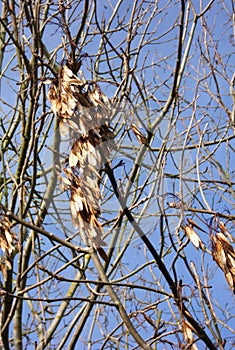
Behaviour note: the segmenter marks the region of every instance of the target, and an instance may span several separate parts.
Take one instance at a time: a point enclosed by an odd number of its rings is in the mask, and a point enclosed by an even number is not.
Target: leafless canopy
[[[0,274],[0,347],[5,350],[44,349],[234,349],[235,231],[234,131],[235,125],[235,10],[233,0],[133,0],[104,1],[90,0],[53,1],[43,0],[2,0],[0,27],[0,143]]]

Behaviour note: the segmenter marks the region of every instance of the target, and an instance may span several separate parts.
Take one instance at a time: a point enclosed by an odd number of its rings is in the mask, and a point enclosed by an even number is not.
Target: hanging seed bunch
[[[51,103],[53,112],[60,118],[59,127],[61,136],[67,136],[72,144],[67,167],[63,168],[66,178],[61,176],[60,177],[64,187],[70,191],[70,201],[71,213],[74,226],[79,228],[80,233],[87,246],[93,246],[99,250],[104,243],[101,238],[102,234],[102,227],[98,220],[100,213],[100,200],[101,196],[99,187],[100,177],[99,173],[105,163],[109,160],[110,152],[114,145],[113,137],[114,138],[109,119],[111,108],[109,99],[102,92],[97,84],[93,83],[89,83],[83,78],[77,75],[77,66],[66,64],[61,66],[58,75],[58,79],[51,81],[51,85],[48,94],[48,98]]]
[[[12,231],[11,223],[10,222],[8,218],[0,209],[0,249],[3,253],[3,256],[1,253],[0,262],[0,270],[3,276],[3,279],[6,280],[7,278],[7,270],[12,270],[11,255],[17,246],[17,241],[16,237]]]
[[[212,247],[212,255],[214,260],[218,265],[224,273],[226,279],[229,285],[233,292],[234,294],[235,292],[235,251],[231,243],[225,235],[226,231],[222,232],[222,229],[221,231],[214,235],[212,234],[210,235],[211,239]],[[221,224],[219,228],[222,228]]]
[[[0,247],[3,252],[8,256],[10,256],[14,249],[15,248],[16,238],[12,231],[11,226],[11,224],[7,216],[0,210]]]

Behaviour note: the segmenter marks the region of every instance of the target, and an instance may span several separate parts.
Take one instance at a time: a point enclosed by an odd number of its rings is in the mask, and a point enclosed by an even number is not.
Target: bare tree
[[[171,349],[232,349],[234,345],[235,236],[234,173],[235,75],[234,71],[235,13],[233,1],[183,1],[127,1],[26,1],[2,0],[0,27],[1,117],[0,123],[1,151],[0,261],[1,267],[1,349]]]

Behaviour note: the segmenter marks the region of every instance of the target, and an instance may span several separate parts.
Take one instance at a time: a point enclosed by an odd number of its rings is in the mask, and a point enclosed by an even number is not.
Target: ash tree
[[[235,234],[234,156],[235,96],[234,50],[235,42],[235,10],[233,1],[202,0],[148,1],[141,0],[97,1],[2,0],[0,26],[0,87],[1,91],[0,118],[0,267],[0,347],[5,350],[38,349],[230,349],[234,348]]]

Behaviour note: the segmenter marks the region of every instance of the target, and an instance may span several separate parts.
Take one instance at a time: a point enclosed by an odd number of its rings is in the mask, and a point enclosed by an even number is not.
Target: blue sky
[[[192,146],[197,143],[204,129],[205,133],[203,143],[232,135],[234,131],[228,127],[229,119],[224,110],[208,93],[207,84],[215,95],[217,87],[206,59],[208,52],[215,67],[216,77],[224,104],[231,110],[232,101],[229,91],[229,82],[234,71],[234,42],[232,27],[228,20],[224,6],[220,1],[215,1],[206,18],[206,24],[199,19],[179,93],[180,97],[175,106],[171,108],[156,130],[151,146],[155,152],[147,151],[139,177],[133,184],[128,202],[131,206],[133,190],[138,187],[139,203],[133,210],[136,219],[153,244],[160,249],[162,238],[159,233],[160,211],[164,209],[168,219],[168,226],[164,221],[165,237],[164,247],[165,253],[165,262],[173,275],[172,264],[176,252],[171,248],[171,239],[177,246],[178,239],[183,237],[184,233],[179,228],[182,212],[167,208],[166,202],[174,200],[173,194],[180,197],[189,205],[199,209],[205,206],[197,184],[196,159],[200,159],[201,180],[204,181],[203,190],[209,203],[214,211],[234,214],[234,199],[224,186],[216,186],[205,181],[212,180],[226,180],[226,175],[233,183],[234,167],[233,157],[234,149],[234,140],[201,148],[201,153],[192,148],[183,153],[180,149],[183,145]],[[141,130],[145,135],[149,121],[151,126],[159,116],[169,95],[174,77],[175,57],[177,46],[178,28],[177,24],[179,12],[179,2],[159,1],[155,17],[150,24],[145,38],[146,42],[137,56],[136,46],[140,41],[143,29],[152,13],[154,6],[143,15],[148,6],[148,1],[143,6],[140,15],[142,25],[137,28],[136,35],[131,45],[131,52],[130,68],[135,68],[134,73],[139,82],[148,104],[147,113],[136,84],[133,80],[130,93],[132,104],[128,101],[122,111],[112,122],[122,129],[117,137],[123,133],[123,145],[117,144],[117,150],[113,152],[113,166],[123,159],[125,165],[115,170],[116,179],[120,179],[124,188],[128,182],[128,175],[133,167],[133,162],[138,154],[140,146],[131,130],[127,133],[124,129],[130,129],[131,118],[140,126],[135,108],[142,121]],[[120,265],[113,272],[111,265],[109,270],[110,278],[117,279],[129,274],[142,265],[139,273],[126,279],[133,284],[139,278],[137,284],[141,282],[156,288],[161,288],[159,282],[163,280],[154,261],[145,266],[146,260],[152,261],[152,257],[144,250],[142,241],[138,237],[128,222],[124,221],[118,240],[121,250],[129,238],[131,242]],[[199,274],[203,280],[203,260],[208,274],[212,275],[213,295],[217,300],[218,314],[222,316],[222,311],[227,307],[234,315],[233,296],[228,289],[223,273],[217,268],[210,255],[199,252],[189,243],[185,249],[187,255],[195,264]],[[109,68],[105,62],[106,54],[104,50],[101,51],[99,70],[99,78],[105,80],[99,85],[111,99],[117,88],[112,82],[113,76],[119,84],[123,76],[121,60],[108,45]],[[6,120],[12,116],[11,106],[15,104],[15,93],[19,78],[14,58],[1,83],[1,108],[6,115]],[[112,44],[118,46],[117,50],[119,54],[127,48],[126,38],[128,27],[124,25],[118,33],[114,32],[118,22],[127,22],[131,15],[132,2],[125,0],[121,6],[109,27],[110,31],[107,35]],[[57,209],[63,210],[62,217],[64,228],[54,215],[49,216],[45,224],[45,228],[63,237],[74,232],[69,213],[68,193],[53,199]],[[91,70],[96,61],[96,55],[100,45],[101,34],[96,34],[96,26],[93,19],[89,26],[90,33],[89,40],[81,51],[89,55],[83,61],[83,72],[89,80],[92,76]],[[184,293],[188,298],[189,305],[196,309],[199,298],[193,298],[195,284],[181,257],[176,265],[179,277],[185,281]],[[53,23],[46,28],[44,40],[49,50],[54,51],[61,42],[62,31],[57,20],[53,18]],[[99,1],[98,6],[98,23],[107,25],[116,2]],[[138,299],[144,304],[146,296],[142,290],[127,290],[123,289],[121,293],[129,293],[128,312],[135,312],[138,308]],[[112,196],[103,206],[104,213],[100,220],[114,218],[119,209],[119,202]],[[40,155],[45,169],[51,164],[50,148],[53,142],[53,128]],[[65,263],[63,258],[53,260],[45,258],[44,262],[48,269],[54,270]],[[116,315],[111,313],[108,321],[105,314],[100,316],[99,321],[109,325],[109,332],[117,324]],[[154,320],[160,311],[164,311],[163,319],[168,317],[169,310],[165,303],[160,303],[156,312],[151,310],[151,316]],[[62,296],[69,283],[53,281],[47,288],[60,289]],[[75,33],[78,27],[81,5],[73,15],[74,22],[70,29]],[[61,322],[61,332],[78,311],[78,307]],[[185,34],[184,53],[192,24],[192,11],[189,15],[189,25]],[[76,346],[83,349],[83,339],[87,338],[91,330],[87,327]],[[98,323],[94,325],[93,340],[103,336]],[[166,147],[168,151],[161,160],[158,151],[167,137]],[[64,276],[73,278],[77,270],[70,266],[64,271]],[[207,215],[200,215],[199,223],[205,228],[211,217]],[[105,199],[110,192],[109,181],[104,179],[103,192]],[[86,278],[93,279],[97,277],[91,262]],[[111,241],[114,230],[111,226],[106,229],[107,242]],[[209,235],[203,233],[199,236],[210,249]],[[42,238],[42,251],[51,248],[51,243]],[[64,54],[61,47],[55,57],[58,64]],[[38,181],[38,191],[45,191],[44,179]],[[151,300],[160,300],[161,294],[152,292],[150,296]],[[180,180],[169,175],[178,175],[181,169],[186,179]],[[81,286],[78,295],[88,296],[89,292]],[[231,318],[226,324],[235,329],[235,321]],[[213,41],[208,33],[202,32],[206,25],[210,29]],[[65,142],[60,148],[66,153],[69,148]],[[141,331],[144,337],[150,336],[144,326]],[[232,335],[224,326],[222,336]],[[54,116],[48,115],[45,124],[45,128]],[[11,59],[14,49],[6,54],[6,59]],[[158,175],[159,158],[163,177]],[[72,242],[79,244],[81,239],[77,235]],[[191,1],[198,12],[199,2]],[[63,253],[70,259],[70,253],[64,248]],[[20,129],[14,141],[19,143]],[[206,156],[211,152],[210,161],[201,157]],[[233,223],[227,223],[233,234]],[[195,317],[201,320],[201,314],[195,312]],[[192,213],[186,212],[184,218],[191,217]],[[231,5],[227,1],[228,11],[232,12]],[[148,181],[143,193],[140,188]],[[171,349],[165,345],[158,349]],[[40,118],[40,107],[36,116]],[[140,324],[144,319],[139,315]],[[119,254],[118,248],[113,258]],[[55,303],[55,311],[60,303]],[[204,7],[209,3],[203,0]],[[205,56],[201,59],[201,50]],[[50,207],[49,211],[53,212],[54,208]],[[51,107],[48,101],[48,112]],[[25,37],[30,34],[26,30]],[[98,349],[100,345],[91,348]]]

